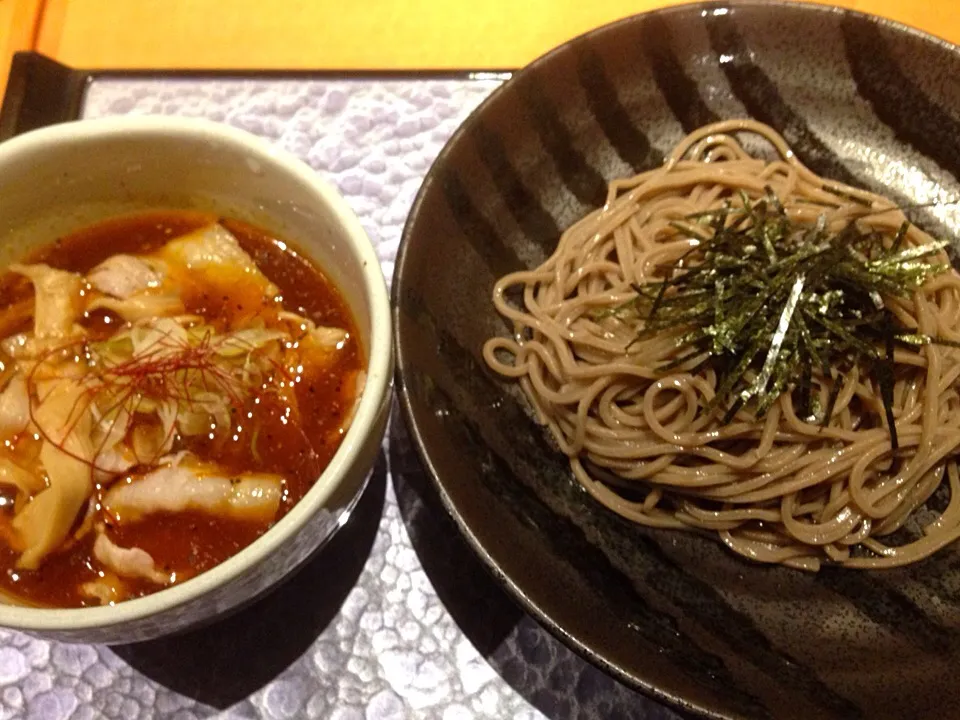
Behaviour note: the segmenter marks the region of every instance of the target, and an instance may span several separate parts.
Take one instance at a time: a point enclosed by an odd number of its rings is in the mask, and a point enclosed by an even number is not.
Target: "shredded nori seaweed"
[[[912,347],[931,343],[958,344],[904,327],[886,304],[893,298],[907,298],[926,281],[950,267],[937,261],[945,242],[902,248],[909,224],[905,221],[895,233],[884,233],[851,219],[840,231],[830,231],[823,215],[813,224],[792,220],[770,188],[763,198],[752,200],[743,193],[738,203],[729,202],[721,209],[695,214],[671,225],[678,234],[697,243],[673,265],[660,267],[664,280],[633,287],[637,297],[596,316],[638,321],[640,329],[628,348],[663,331],[683,327],[676,358],[660,367],[665,372],[684,366],[695,372],[709,365],[717,374],[716,394],[704,409],[722,411],[728,421],[744,406],[762,417],[783,391],[792,391],[801,418],[828,426],[845,376],[855,368],[879,388],[894,450],[898,446],[893,414],[894,350],[898,345]],[[813,391],[813,372],[833,381],[827,404],[821,409]]]

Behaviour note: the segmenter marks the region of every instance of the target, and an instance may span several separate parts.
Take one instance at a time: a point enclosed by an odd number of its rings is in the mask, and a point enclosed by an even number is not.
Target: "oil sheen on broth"
[[[212,568],[255,540],[300,500],[332,458],[350,421],[364,378],[364,356],[348,306],[324,274],[288,245],[247,224],[195,213],[169,212],[114,219],[59,240],[8,270],[0,281],[0,594],[30,605],[72,607],[113,603],[155,592]]]

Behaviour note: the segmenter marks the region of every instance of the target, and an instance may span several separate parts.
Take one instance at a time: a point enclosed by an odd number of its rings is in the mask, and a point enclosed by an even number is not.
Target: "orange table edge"
[[[665,0],[529,0],[521,3],[498,0],[471,0],[468,6],[443,0],[373,0],[361,3],[345,3],[340,0],[283,0],[273,3],[254,0],[95,0],[0,0],[0,91],[4,83],[14,51],[33,49],[70,66],[87,69],[119,68],[194,69],[482,69],[518,68],[571,37],[621,17],[677,3]],[[954,11],[954,0],[836,0],[831,4],[888,17],[960,43],[960,14]]]

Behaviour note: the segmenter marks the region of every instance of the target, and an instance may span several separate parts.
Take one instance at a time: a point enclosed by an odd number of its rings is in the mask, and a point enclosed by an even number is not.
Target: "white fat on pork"
[[[0,341],[0,352],[4,353],[18,361],[35,359],[59,348],[68,348],[70,343],[59,337],[50,337],[42,338],[30,332],[25,332],[12,335]],[[78,338],[86,333],[85,329],[78,324],[74,324],[69,333],[70,338]]]
[[[86,597],[97,600],[103,605],[107,605],[114,604],[122,600],[126,594],[124,583],[111,572],[109,576],[84,583],[80,587],[80,592]]]
[[[88,311],[106,310],[114,313],[126,321],[134,322],[183,314],[184,310],[183,304],[179,296],[175,294],[163,293],[159,294],[137,294],[125,299],[103,296],[96,298],[88,304]]]
[[[132,451],[119,444],[113,448],[99,452],[94,459],[94,478],[96,482],[104,483],[123,474],[138,464],[137,460]]]
[[[146,515],[159,512],[181,512],[191,510],[218,516],[253,521],[269,521],[275,518],[282,495],[282,482],[280,476],[250,473],[231,478],[213,473],[202,473],[184,463],[180,464],[162,467],[130,481],[114,484],[103,498],[103,507],[121,523],[134,522]]]
[[[170,575],[160,571],[151,555],[141,548],[126,548],[116,545],[105,534],[99,533],[93,547],[94,557],[105,567],[115,572],[122,577],[144,579],[159,585],[164,585],[170,582]]]
[[[141,258],[124,254],[118,254],[112,256],[97,266],[87,274],[87,280],[94,288],[107,295],[124,300],[134,295],[160,286],[165,276],[159,263],[149,263]]]
[[[256,284],[266,297],[275,297],[279,290],[261,271],[250,256],[243,250],[235,236],[220,224],[213,224],[196,230],[167,243],[160,252],[164,260],[171,264],[178,264],[190,272],[208,274],[225,280],[246,281]]]
[[[17,562],[19,568],[34,570],[38,568],[46,555],[58,548],[66,538],[79,512],[91,494],[93,487],[90,465],[96,453],[91,441],[92,421],[89,410],[82,405],[81,400],[85,391],[81,385],[68,382],[59,382],[34,412],[34,418],[39,428],[43,428],[46,436],[40,450],[39,460],[47,475],[48,486],[35,495],[26,507],[15,516],[12,523],[24,550]]]
[[[9,381],[0,395],[0,439],[7,439],[25,430],[30,420],[30,401],[26,381],[22,374],[17,373]]]
[[[34,333],[39,339],[62,338],[72,334],[81,309],[81,291],[83,287],[83,279],[75,273],[52,268],[44,264],[23,265],[15,263],[8,268],[13,272],[26,276],[34,286],[35,294],[34,319]]]
[[[324,350],[331,351],[342,349],[343,345],[346,341],[348,337],[348,333],[344,330],[339,328],[322,326],[317,326],[308,331],[310,339],[318,346]]]
[[[320,350],[330,352],[342,349],[349,336],[347,331],[338,327],[318,326],[310,319],[289,311],[281,311],[278,315],[279,319],[295,325],[306,333],[302,340],[308,340],[311,345]]]

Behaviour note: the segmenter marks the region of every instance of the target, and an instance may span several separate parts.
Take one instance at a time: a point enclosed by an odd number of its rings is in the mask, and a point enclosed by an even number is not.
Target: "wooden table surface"
[[[669,0],[305,0],[21,0],[0,0],[0,87],[2,91],[12,52],[31,48],[76,67],[175,68],[509,68],[521,66],[552,47],[584,31],[626,15],[672,4]],[[834,0],[834,4],[887,16],[960,44],[960,13],[955,12],[955,0]]]

